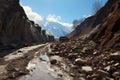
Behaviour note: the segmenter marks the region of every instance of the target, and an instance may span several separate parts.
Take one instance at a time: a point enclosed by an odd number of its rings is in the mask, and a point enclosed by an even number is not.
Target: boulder
[[[110,60],[120,61],[120,51],[118,52],[117,52],[110,54],[109,59],[110,57]]]
[[[75,59],[75,62],[74,63],[79,66],[83,66],[87,64],[87,61],[80,58]]]
[[[82,70],[88,72],[92,71],[92,67],[90,66],[82,66]]]

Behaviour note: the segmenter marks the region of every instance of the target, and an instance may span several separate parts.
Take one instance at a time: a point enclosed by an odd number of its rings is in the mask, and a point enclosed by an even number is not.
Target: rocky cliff
[[[19,1],[20,0],[0,0],[0,45],[3,46],[13,46],[13,45],[15,46],[23,44],[39,43],[50,41],[53,41],[54,39],[55,38],[51,35],[46,34],[46,31],[41,29],[41,27],[28,19],[22,7],[20,6]]]
[[[120,26],[119,28],[120,22],[120,1],[118,0],[108,0],[108,1],[105,6],[100,9],[96,14],[86,19],[85,20],[85,21],[80,24],[69,36],[70,37],[76,37],[80,36],[84,34],[89,34],[89,38],[92,39],[97,42],[101,44],[101,46],[112,47],[114,46],[114,47],[116,46],[117,48],[119,44],[118,44],[120,41]]]
[[[100,9],[100,10],[96,12],[96,14],[87,18],[79,25],[77,27],[70,35],[70,37],[73,36],[71,37],[76,36],[80,36],[84,34],[87,34],[94,28],[98,25],[102,23],[102,21],[103,23],[105,19],[112,11],[113,13],[113,6],[115,1],[113,0],[109,0],[109,2],[107,2],[105,6]]]
[[[109,5],[111,4],[111,6],[106,5],[105,7],[109,9],[108,10],[110,10],[109,14],[105,17],[104,18],[104,22],[101,23],[99,29],[93,34],[92,34],[91,38],[95,41],[99,42],[101,46],[104,46],[108,48],[112,48],[119,49],[120,45],[120,0],[110,0],[108,1]],[[105,10],[107,11],[107,9]]]

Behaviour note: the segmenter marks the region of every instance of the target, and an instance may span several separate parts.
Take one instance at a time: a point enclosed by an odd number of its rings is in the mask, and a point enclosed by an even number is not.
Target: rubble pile
[[[48,54],[51,56],[59,56],[64,58],[68,67],[70,67],[70,70],[68,71],[69,75],[71,75],[72,76],[74,80],[119,80],[120,78],[120,51],[116,51],[111,49],[112,50],[105,50],[100,47],[98,47],[98,43],[97,45],[94,41],[85,40],[87,39],[77,38],[79,39],[75,39],[68,42],[62,42],[64,43],[57,42],[52,45],[51,44],[52,52]]]

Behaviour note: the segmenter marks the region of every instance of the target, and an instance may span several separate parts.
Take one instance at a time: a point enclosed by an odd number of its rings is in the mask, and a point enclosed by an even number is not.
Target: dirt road
[[[48,56],[50,52],[51,54],[51,49],[50,47],[51,43],[45,43],[47,44],[43,44],[27,47],[22,48],[11,53],[3,58],[1,58],[0,69],[0,80],[72,80],[72,78],[62,69],[64,68],[65,70],[66,65],[61,65],[64,67],[59,67],[59,65],[57,65],[51,64],[51,60],[54,59],[52,60],[58,59],[60,62],[60,64],[65,64],[64,60],[61,57],[57,56]]]
[[[32,46],[21,48],[20,49],[13,52],[6,56],[2,58],[0,58],[0,80],[17,80],[18,77],[29,73],[29,72],[26,68],[30,60],[34,58],[37,53],[41,54],[40,51],[43,47],[47,46],[49,43],[45,43],[47,44],[43,44]]]

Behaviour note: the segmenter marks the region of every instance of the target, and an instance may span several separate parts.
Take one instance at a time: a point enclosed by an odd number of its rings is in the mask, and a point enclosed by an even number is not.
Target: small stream
[[[23,76],[18,80],[65,80],[57,76],[57,73],[54,71],[55,70],[50,67],[51,66],[49,58],[46,54],[45,52],[45,54],[40,56],[41,57],[37,57],[31,60],[28,65],[27,68],[30,72],[30,74],[28,75]]]

